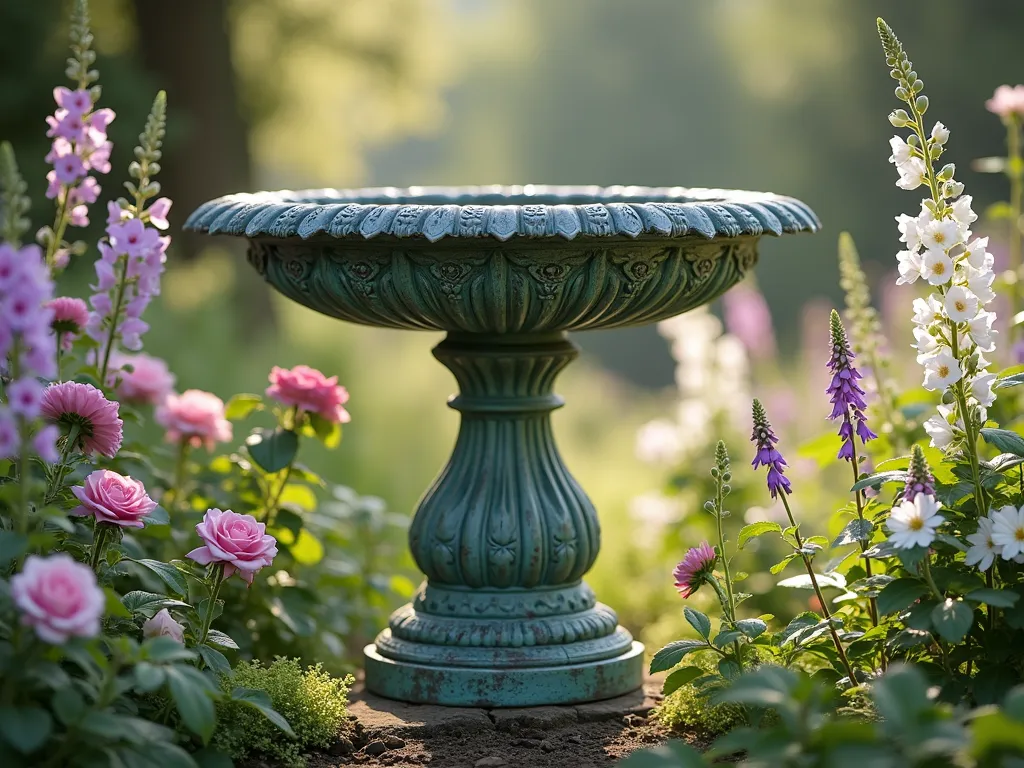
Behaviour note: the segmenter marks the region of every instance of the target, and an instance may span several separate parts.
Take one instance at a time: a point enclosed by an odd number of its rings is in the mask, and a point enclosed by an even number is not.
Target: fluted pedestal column
[[[589,701],[620,695],[641,686],[643,649],[617,621],[615,611],[600,603],[582,579],[599,553],[600,531],[594,506],[563,464],[552,435],[550,412],[563,404],[552,388],[556,376],[579,352],[563,333],[494,336],[450,333],[433,354],[455,374],[461,392],[448,403],[461,413],[461,427],[452,458],[418,506],[410,532],[410,549],[426,579],[412,601],[391,615],[389,625],[365,651],[367,688],[378,694],[407,701],[467,706],[521,706]]]

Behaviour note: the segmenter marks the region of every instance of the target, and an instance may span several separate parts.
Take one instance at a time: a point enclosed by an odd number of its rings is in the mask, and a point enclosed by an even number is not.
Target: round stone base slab
[[[522,707],[579,703],[609,699],[639,689],[643,682],[644,645],[634,640],[628,650],[616,657],[587,663],[540,667],[508,668],[483,668],[424,665],[397,661],[382,656],[372,643],[364,648],[365,677],[367,690],[378,695],[406,702],[468,707]]]

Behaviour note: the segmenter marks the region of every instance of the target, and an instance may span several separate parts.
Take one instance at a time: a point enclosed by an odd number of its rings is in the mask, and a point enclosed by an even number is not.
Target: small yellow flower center
[[[941,378],[946,378],[949,374],[950,370],[947,365],[940,365],[938,368],[938,373]]]
[[[958,312],[963,312],[967,309],[966,302],[961,300],[958,300],[953,303]]]
[[[939,275],[943,275],[946,270],[945,264],[943,262],[939,262],[934,264],[932,269],[935,274]]]
[[[934,235],[934,239],[936,243],[941,244],[945,242],[945,234],[941,231],[937,231]]]
[[[1019,528],[1015,530],[1015,540],[1020,541],[1024,541],[1024,528]]]
[[[914,517],[909,520],[908,527],[913,531],[919,531],[924,527],[924,523],[922,519],[918,517]]]

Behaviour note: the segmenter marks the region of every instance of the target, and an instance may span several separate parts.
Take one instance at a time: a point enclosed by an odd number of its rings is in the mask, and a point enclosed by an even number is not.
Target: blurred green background
[[[1002,152],[1003,126],[982,105],[998,84],[1024,80],[1024,3],[1001,0],[303,0],[91,0],[104,99],[119,115],[110,132],[117,148],[105,194],[114,195],[156,88],[168,90],[169,128],[161,182],[174,203],[171,233],[174,237],[163,297],[152,311],[146,350],[168,360],[182,387],[200,387],[223,396],[262,389],[270,366],[304,362],[340,377],[351,393],[352,422],[339,451],[308,460],[333,480],[382,497],[396,511],[409,512],[448,455],[458,423],[444,404],[454,381],[428,354],[438,336],[356,327],[329,320],[272,296],[245,265],[239,243],[181,236],[180,223],[197,204],[224,193],[265,188],[517,183],[680,185],[761,189],[792,195],[811,204],[826,226],[821,234],[765,241],[757,277],[777,325],[781,362],[762,377],[776,387],[801,353],[819,343],[801,336],[823,307],[841,302],[835,256],[838,231],[852,231],[875,287],[887,282],[897,244],[892,217],[917,203],[895,187],[887,140],[893,132],[885,117],[896,105],[874,28],[879,13],[896,29],[925,81],[934,113],[952,129],[951,154],[979,210],[1004,196],[1001,177],[969,173],[969,159]],[[600,509],[606,544],[590,581],[634,629],[650,624],[674,600],[668,571],[645,562],[629,500],[665,482],[665,472],[634,457],[635,434],[642,424],[673,409],[673,363],[668,346],[653,328],[576,335],[585,355],[560,380],[569,405],[554,418],[563,454]],[[62,0],[0,0],[0,138],[11,140],[37,201],[45,186],[44,116],[52,111],[51,88],[63,82],[66,5]],[[91,272],[91,255],[70,270],[63,291],[81,296]],[[806,416],[807,431],[826,431],[821,409]],[[913,296],[905,293],[885,301],[908,310]],[[910,338],[906,324],[893,343],[901,350]],[[39,205],[35,225],[44,224],[50,212]]]

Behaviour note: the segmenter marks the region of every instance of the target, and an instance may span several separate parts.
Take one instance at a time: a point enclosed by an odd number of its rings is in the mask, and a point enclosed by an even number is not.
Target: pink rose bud
[[[266,394],[287,406],[295,406],[302,410],[314,413],[329,421],[339,423],[348,423],[351,417],[342,406],[348,401],[349,396],[345,388],[337,385],[337,376],[328,378],[321,372],[306,365],[300,365],[289,370],[274,366],[269,377],[271,386],[267,388]]]
[[[186,441],[194,447],[205,445],[208,450],[212,450],[217,442],[224,442],[232,439],[232,425],[225,419],[223,401],[211,393],[192,389],[180,394],[169,394],[156,410],[155,421],[166,428],[166,438],[168,442],[179,442]]]
[[[47,558],[31,555],[26,559],[22,572],[12,577],[10,583],[13,601],[22,614],[21,621],[25,626],[32,626],[40,639],[50,644],[62,644],[72,636],[93,637],[100,633],[100,621],[105,605],[105,594],[97,583],[95,575],[89,567],[74,560],[65,552]]]
[[[109,470],[97,470],[88,475],[83,486],[72,487],[72,492],[81,503],[71,513],[79,516],[90,515],[94,516],[97,522],[108,523],[125,528],[142,528],[144,524],[142,519],[156,508],[157,504],[147,494],[142,482]]]
[[[146,621],[142,627],[143,638],[169,637],[179,643],[184,644],[184,627],[171,616],[166,607]]]
[[[107,386],[115,386],[119,400],[137,403],[156,404],[163,402],[173,389],[176,377],[169,370],[166,362],[161,359],[142,353],[131,355],[113,351],[110,360],[110,370]],[[131,366],[132,370],[126,370],[124,366]]]
[[[255,574],[263,567],[271,565],[277,553],[277,543],[274,537],[266,533],[266,526],[251,515],[241,515],[230,510],[209,509],[200,523],[195,528],[204,545],[185,555],[199,564],[224,563],[224,577],[230,577],[237,570],[241,578],[251,585]]]

